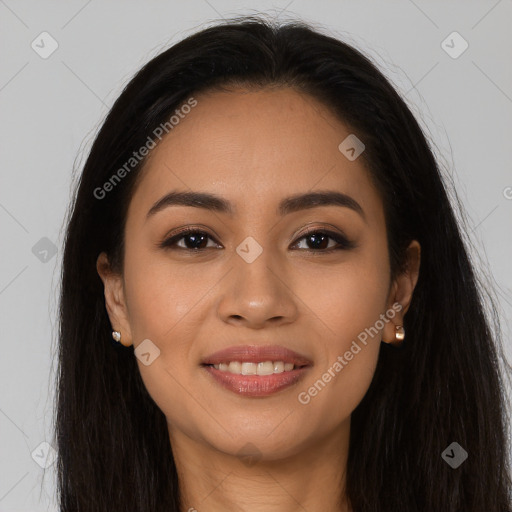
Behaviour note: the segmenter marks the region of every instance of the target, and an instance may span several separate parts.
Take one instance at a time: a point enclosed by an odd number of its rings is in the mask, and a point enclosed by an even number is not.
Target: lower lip
[[[222,371],[217,369],[212,366],[202,366],[215,380],[225,388],[235,393],[248,397],[262,397],[271,395],[296,383],[303,377],[305,373],[310,367],[303,367],[289,371],[267,375],[257,376],[259,375],[240,375]]]

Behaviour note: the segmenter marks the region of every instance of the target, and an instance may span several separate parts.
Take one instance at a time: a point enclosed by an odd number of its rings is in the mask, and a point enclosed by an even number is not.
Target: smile
[[[286,370],[282,361],[272,362],[268,361],[256,364],[252,363],[231,362],[227,365],[226,363],[217,365],[203,365],[202,367],[209,375],[215,383],[232,392],[247,397],[265,397],[276,393],[295,384],[301,380],[310,367],[310,366],[295,367],[292,363],[287,363],[288,368],[291,364],[293,368]],[[262,372],[269,372],[271,368],[273,373],[258,373],[258,366]],[[232,367],[236,372],[229,371]],[[219,369],[222,364],[223,369]],[[224,367],[228,366],[228,370]],[[276,367],[278,371],[274,371]]]

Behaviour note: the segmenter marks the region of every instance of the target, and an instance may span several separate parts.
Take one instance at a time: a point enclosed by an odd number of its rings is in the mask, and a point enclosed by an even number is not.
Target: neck
[[[236,455],[219,451],[210,444],[190,438],[183,433],[169,428],[171,445],[179,477],[182,512],[224,512],[228,510],[249,510],[253,512],[295,512],[299,510],[330,512],[351,512],[345,497],[345,481],[350,425],[350,418],[336,431],[303,447],[299,447],[291,454],[277,457],[260,453],[253,446],[254,457]],[[243,453],[251,452],[250,444]]]

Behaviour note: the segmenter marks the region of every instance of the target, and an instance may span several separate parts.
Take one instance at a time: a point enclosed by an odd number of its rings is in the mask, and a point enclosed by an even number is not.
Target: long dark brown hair
[[[392,278],[404,269],[404,250],[413,238],[422,245],[420,276],[404,324],[408,336],[401,351],[382,343],[375,375],[367,394],[352,415],[346,491],[354,512],[512,512],[508,433],[503,355],[497,310],[491,294],[482,287],[469,255],[468,229],[457,217],[450,201],[448,183],[419,124],[399,94],[368,57],[354,47],[299,20],[280,24],[252,15],[221,22],[189,36],[149,61],[130,81],[112,107],[96,137],[82,171],[68,213],[61,283],[55,432],[58,451],[58,490],[61,512],[179,512],[180,506],[179,486],[165,416],[149,396],[139,373],[132,348],[115,349],[111,343],[111,326],[105,305],[103,284],[96,272],[96,258],[104,250],[114,266],[122,272],[126,213],[143,159],[101,199],[94,195],[148,138],[185,100],[202,91],[234,85],[250,87],[289,86],[325,104],[367,146],[363,158],[384,202]],[[455,470],[440,455],[454,441],[467,451],[468,459]]]

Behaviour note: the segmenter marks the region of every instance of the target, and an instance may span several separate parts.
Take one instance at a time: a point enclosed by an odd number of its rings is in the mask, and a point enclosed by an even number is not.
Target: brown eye
[[[355,244],[339,233],[316,229],[318,230],[311,230],[299,238],[295,243],[293,247],[297,247],[304,239],[308,245],[299,249],[314,252],[329,252],[342,249],[346,250],[355,247]],[[220,247],[207,232],[192,228],[186,228],[166,239],[159,245],[160,248],[185,250],[197,252],[210,248]],[[208,246],[208,240],[213,242],[213,245]],[[181,240],[183,240],[183,244],[178,244]]]
[[[193,251],[199,251],[208,248],[207,243],[211,236],[206,232],[195,229],[185,229],[165,240],[160,245],[161,248],[175,248]],[[184,245],[178,245],[177,242],[183,239],[184,241]]]
[[[303,238],[310,247],[302,248],[305,250],[319,252],[330,252],[334,250],[349,249],[355,247],[355,244],[345,238],[343,235],[329,231],[319,230],[314,231],[312,230],[307,233],[298,239],[298,241],[294,244],[297,245]],[[330,241],[334,241],[336,243],[330,246]]]

